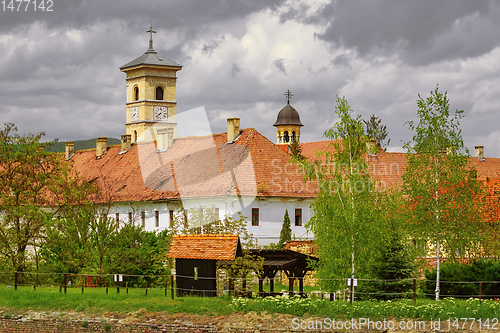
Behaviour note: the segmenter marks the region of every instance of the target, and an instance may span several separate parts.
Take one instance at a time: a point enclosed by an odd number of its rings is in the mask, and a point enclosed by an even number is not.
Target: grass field
[[[342,318],[354,318],[367,317],[375,319],[380,318],[408,318],[429,320],[433,318],[498,318],[500,314],[500,302],[493,300],[483,300],[471,299],[467,300],[447,299],[438,302],[426,299],[418,299],[415,305],[411,300],[388,301],[384,302],[363,301],[355,302],[353,306],[349,302],[305,299],[283,297],[259,299],[246,299],[227,297],[206,298],[198,297],[184,297],[171,300],[169,291],[166,298],[164,289],[149,289],[147,296],[144,289],[129,289],[128,295],[122,287],[118,295],[115,288],[110,288],[107,295],[104,288],[87,288],[83,295],[80,288],[68,288],[66,294],[59,292],[59,288],[41,288],[19,287],[17,291],[4,285],[0,285],[0,307],[4,313],[9,312],[13,313],[31,310],[40,312],[49,311],[80,311],[88,313],[99,313],[108,312],[123,313],[134,312],[143,307],[149,312],[188,313],[214,315],[225,315],[236,311],[246,313],[250,311],[299,315],[312,315]]]

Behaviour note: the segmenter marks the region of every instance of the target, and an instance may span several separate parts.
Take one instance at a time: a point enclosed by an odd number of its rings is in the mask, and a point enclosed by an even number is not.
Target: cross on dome
[[[284,95],[286,96],[287,100],[287,104],[291,103],[290,102],[290,100],[293,95],[290,91],[289,89]]]

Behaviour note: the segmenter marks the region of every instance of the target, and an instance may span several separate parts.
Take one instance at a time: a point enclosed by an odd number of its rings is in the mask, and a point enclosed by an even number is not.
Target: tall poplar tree
[[[377,205],[377,193],[373,191],[372,181],[368,172],[368,166],[364,158],[366,151],[366,139],[363,121],[360,116],[352,117],[352,110],[345,98],[337,98],[335,111],[339,119],[335,125],[324,133],[324,137],[332,140],[333,151],[329,149],[320,153],[324,158],[322,165],[317,164],[314,168],[310,165],[305,165],[307,179],[314,179],[318,181],[318,196],[311,205],[313,215],[306,227],[315,234],[317,246],[317,253],[320,259],[317,269],[323,289],[333,291],[341,287],[346,287],[346,278],[365,277],[373,259],[373,253],[380,242],[381,226],[380,211]]]
[[[415,239],[422,244],[432,243],[435,247],[437,270],[435,297],[439,300],[440,290],[440,266],[442,251],[450,259],[467,256],[478,249],[480,230],[482,218],[482,187],[469,163],[469,154],[463,143],[459,122],[463,115],[463,110],[457,110],[454,114],[450,113],[447,93],[440,93],[437,88],[426,99],[419,95],[417,111],[419,122],[408,121],[408,126],[415,133],[411,141],[405,144],[408,154],[407,172],[403,176],[403,192],[407,196],[409,217]]]

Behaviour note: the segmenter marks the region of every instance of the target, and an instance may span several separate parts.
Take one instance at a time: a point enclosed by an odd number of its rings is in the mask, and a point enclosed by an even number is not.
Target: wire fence
[[[434,290],[436,281],[423,278],[391,279],[384,280],[366,279],[359,279],[355,281],[351,279],[328,279],[292,277],[287,277],[284,284],[281,278],[269,279],[260,279],[256,275],[251,275],[241,278],[228,276],[224,273],[214,277],[178,275],[174,274],[164,275],[97,274],[49,273],[25,272],[0,272],[0,288],[12,288],[16,290],[20,287],[41,288],[58,288],[60,293],[65,293],[70,289],[80,289],[83,294],[88,288],[101,289],[105,292],[128,293],[129,289],[141,290],[148,296],[148,290],[164,290],[164,295],[172,298],[192,295],[201,296],[244,296],[249,297],[256,296],[297,295],[332,300],[330,301],[350,300],[350,296],[353,291],[356,300],[373,299],[386,299],[409,298],[415,301],[417,297],[434,297]],[[500,298],[500,281],[442,281],[440,297],[469,298],[489,299]],[[321,290],[322,282],[334,282],[345,287],[329,291]],[[304,290],[297,290],[299,286],[305,286]]]

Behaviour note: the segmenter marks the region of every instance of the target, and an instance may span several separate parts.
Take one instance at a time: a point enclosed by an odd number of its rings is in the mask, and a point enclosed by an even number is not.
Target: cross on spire
[[[287,100],[287,104],[290,104],[290,100],[293,95],[290,91],[289,89],[284,95],[286,96]]]
[[[151,21],[151,25],[149,30],[145,32],[150,33],[149,48],[149,50],[153,50],[153,33],[155,33],[157,32],[152,29],[152,23]]]

